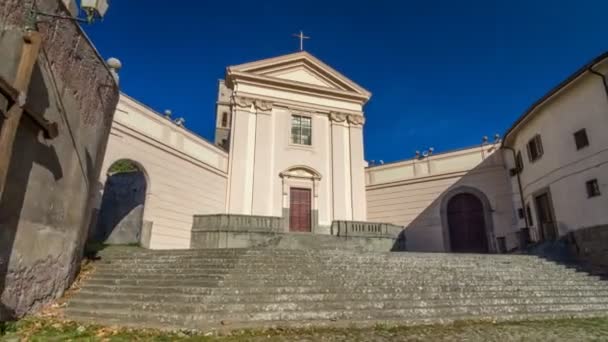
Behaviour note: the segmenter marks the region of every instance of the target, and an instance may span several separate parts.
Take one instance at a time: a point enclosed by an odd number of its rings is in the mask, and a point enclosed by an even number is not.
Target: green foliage
[[[15,322],[0,322],[0,336],[4,336],[9,333],[11,333],[17,331],[17,326]]]
[[[113,174],[117,173],[121,173],[134,172],[140,171],[136,164],[129,160],[120,160],[116,162],[110,167],[109,172]]]

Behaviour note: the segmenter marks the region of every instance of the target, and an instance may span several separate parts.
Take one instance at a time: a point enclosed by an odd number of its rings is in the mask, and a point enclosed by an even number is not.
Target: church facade
[[[562,133],[582,125],[592,127],[608,109],[600,83],[593,83],[592,72],[569,80],[541,106],[557,106],[552,98],[571,98],[568,107],[592,118],[540,122],[538,117],[561,114],[527,114],[506,134],[506,139],[482,140],[478,146],[440,154],[423,154],[400,162],[368,166],[363,151],[364,107],[372,94],[305,51],[230,67],[218,86],[215,143],[210,143],[188,131],[181,123],[162,116],[126,95],[121,96],[104,165],[105,170],[118,160],[133,160],[145,172],[148,185],[140,237],[142,245],[152,248],[239,247],[266,243],[282,234],[293,233],[358,238],[365,244],[378,240],[371,248],[390,250],[403,235],[407,240],[407,249],[416,251],[503,252],[515,249],[526,243],[562,236],[583,227],[573,225],[552,235],[539,233],[551,222],[557,226],[561,212],[553,211],[549,223],[545,222],[546,210],[538,200],[539,177],[555,172],[565,160],[551,158],[551,162],[532,162],[526,169],[516,165],[522,154],[532,159],[528,135],[546,135],[549,142],[556,125]],[[603,139],[593,137],[593,158],[602,165]],[[597,209],[584,226],[599,226],[608,223]],[[606,75],[605,56],[593,62],[599,74]],[[579,178],[568,178],[565,186],[572,190],[580,190]],[[600,193],[605,183],[597,174],[591,190]],[[572,210],[563,209],[573,223],[578,219]],[[105,174],[100,181],[99,197],[104,192]],[[592,84],[587,88],[577,85],[581,78]],[[605,202],[604,197],[594,195],[597,206]]]

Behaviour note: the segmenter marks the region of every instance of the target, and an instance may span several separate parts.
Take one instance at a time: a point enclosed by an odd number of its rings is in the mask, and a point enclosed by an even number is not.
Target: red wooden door
[[[290,231],[301,232],[311,232],[311,189],[294,188],[290,188]]]
[[[474,195],[467,193],[463,193],[457,195],[450,199],[447,210],[449,231],[451,247],[452,252],[479,253],[488,253],[488,245],[485,226],[485,222],[483,206],[480,200]]]

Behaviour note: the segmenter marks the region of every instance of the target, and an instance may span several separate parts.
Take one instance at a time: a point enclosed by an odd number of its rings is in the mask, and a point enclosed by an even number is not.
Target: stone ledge
[[[283,233],[283,218],[279,217],[265,216],[242,215],[226,214],[215,214],[213,215],[194,215],[193,222],[192,232],[218,232],[222,231],[231,232],[248,232],[271,233]]]
[[[280,217],[224,214],[216,214],[212,215],[194,215],[190,248],[230,248],[267,247],[319,249],[329,248],[340,249],[352,249],[374,251],[405,251],[405,240],[402,227],[390,224],[384,223],[353,221],[334,221],[331,226],[329,234],[299,233],[292,233],[285,231],[284,219]]]

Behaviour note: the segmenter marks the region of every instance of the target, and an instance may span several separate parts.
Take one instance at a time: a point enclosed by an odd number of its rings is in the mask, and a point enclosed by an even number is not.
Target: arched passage
[[[93,240],[110,244],[135,244],[140,242],[143,224],[143,217],[148,183],[146,173],[142,166],[138,163],[127,159],[122,159],[113,163],[108,170],[96,226],[94,231]]]
[[[489,201],[483,192],[471,187],[463,186],[451,190],[442,198],[441,211],[444,240],[444,245],[447,251],[463,253],[486,253],[495,251],[493,230],[492,209]]]

